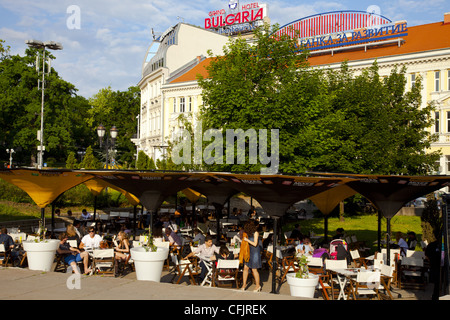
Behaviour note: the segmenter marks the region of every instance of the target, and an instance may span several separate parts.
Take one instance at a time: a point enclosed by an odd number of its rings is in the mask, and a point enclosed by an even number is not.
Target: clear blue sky
[[[103,88],[110,86],[114,90],[125,90],[129,87],[137,84],[140,79],[142,63],[147,49],[151,42],[151,29],[160,34],[171,26],[181,21],[195,25],[204,26],[204,19],[208,17],[209,11],[227,9],[228,0],[119,0],[0,0],[0,36],[11,48],[11,53],[23,55],[26,48],[25,39],[35,39],[45,41],[56,41],[62,43],[64,50],[52,53],[57,58],[51,64],[64,79],[74,84],[79,90],[78,94],[89,98]],[[370,1],[364,0],[298,1],[273,0],[261,1],[248,1],[241,0],[240,4],[256,2],[267,4],[269,17],[272,23],[283,25],[309,15],[338,10],[366,10],[369,6],[378,5],[381,14],[394,21],[407,20],[409,26],[442,21],[445,12],[450,12],[450,0],[433,0],[429,1],[411,0]],[[71,9],[74,4],[79,10],[79,27],[74,19],[76,12]],[[67,25],[67,21],[72,22],[70,29]]]

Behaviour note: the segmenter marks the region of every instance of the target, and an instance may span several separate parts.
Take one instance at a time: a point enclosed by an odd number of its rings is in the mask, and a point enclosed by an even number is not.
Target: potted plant
[[[319,276],[315,274],[309,274],[308,261],[306,255],[297,256],[298,267],[298,271],[295,273],[289,273],[286,275],[287,283],[289,284],[291,296],[312,298],[314,297],[314,293],[319,280]]]
[[[169,250],[168,248],[159,247],[153,243],[153,235],[149,232],[147,236],[147,243],[141,247],[131,248],[130,251],[135,267],[137,280],[142,280],[160,282],[162,271],[164,265],[164,261],[168,258]]]
[[[47,230],[41,222],[39,222],[38,237],[34,240],[27,241],[23,241],[23,247],[27,254],[28,267],[31,270],[51,271],[54,260],[56,251],[59,245],[59,240],[53,239],[47,239],[45,238]]]

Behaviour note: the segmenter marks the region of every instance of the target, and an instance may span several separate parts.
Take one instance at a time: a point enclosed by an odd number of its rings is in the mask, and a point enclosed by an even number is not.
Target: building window
[[[416,80],[416,76],[414,72],[412,75],[411,73],[411,87],[412,89],[415,85]]]
[[[191,112],[192,110],[192,97],[189,97],[189,107],[188,111]]]
[[[173,111],[175,114],[176,110],[176,98],[173,98]]]
[[[185,99],[186,98],[182,97],[180,99],[180,112],[183,112],[184,114],[185,110]]]
[[[440,91],[440,71],[435,71],[435,90],[436,92]]]
[[[450,133],[450,111],[447,111],[447,132]]]
[[[445,155],[446,167],[445,166],[446,170],[445,174],[448,174],[446,173],[450,172],[450,156],[447,155],[446,157]]]
[[[435,132],[438,133],[439,131],[439,112],[435,112]]]
[[[448,73],[447,78],[448,78],[447,81],[447,90],[449,90],[450,92],[450,70],[448,70],[447,73]]]

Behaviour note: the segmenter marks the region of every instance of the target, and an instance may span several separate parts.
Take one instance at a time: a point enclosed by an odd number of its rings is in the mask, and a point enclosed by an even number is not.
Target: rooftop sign
[[[292,22],[280,28],[273,36],[287,35],[293,38],[297,38],[299,45],[311,50],[327,49],[347,45],[351,45],[383,40],[407,35],[407,26],[406,22],[393,23],[391,20],[378,14],[364,11],[340,11],[336,12],[330,12],[306,17]]]
[[[254,29],[259,21],[262,21],[267,15],[267,8],[266,4],[261,4],[257,2],[240,5],[236,0],[231,0],[229,4],[229,10],[222,9],[209,12],[209,17],[205,19],[205,29],[211,29],[216,31],[219,33],[232,34],[248,32]]]

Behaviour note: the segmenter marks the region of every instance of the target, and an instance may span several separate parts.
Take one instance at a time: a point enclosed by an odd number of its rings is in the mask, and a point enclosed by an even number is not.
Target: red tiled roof
[[[414,53],[446,48],[450,48],[450,24],[445,24],[442,22],[428,24],[410,27],[408,27],[408,35],[401,37],[406,41],[399,47],[396,45],[368,48],[367,51],[362,50],[354,51],[343,51],[338,53],[323,55],[311,56],[308,60],[311,66],[325,65],[343,62],[344,60],[353,61],[378,58],[405,54]]]
[[[399,47],[395,45],[368,48],[367,51],[362,50],[336,52],[332,55],[328,54],[312,56],[307,59],[311,66],[317,66],[343,62],[344,60],[355,61],[369,59],[421,52],[430,51],[439,49],[450,48],[450,23],[437,22],[418,26],[408,27],[407,35],[402,37],[404,43]],[[173,81],[172,83],[184,82],[197,80],[197,74],[207,77],[208,73],[205,67],[208,66],[212,58],[207,58],[190,70]]]

